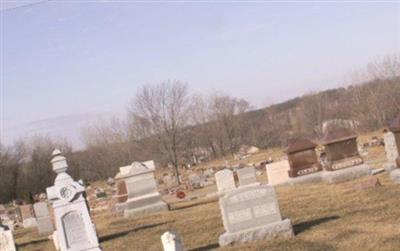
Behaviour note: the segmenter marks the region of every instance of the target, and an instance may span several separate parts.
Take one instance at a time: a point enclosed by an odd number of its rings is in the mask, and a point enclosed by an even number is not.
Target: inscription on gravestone
[[[227,194],[219,200],[224,226],[226,232],[219,237],[219,241],[220,247],[235,242],[245,242],[258,239],[271,238],[277,236],[292,236],[293,234],[291,223],[288,219],[282,220],[274,188],[270,186],[263,186],[248,186],[240,187],[233,191]]]
[[[74,211],[72,211],[63,216],[62,220],[65,233],[66,240],[68,248],[72,248],[75,246],[80,246],[85,242],[89,243],[89,242],[84,222],[82,217],[78,212]]]
[[[221,202],[227,231],[232,232],[264,225],[281,220],[281,216],[279,210],[277,201],[275,197],[275,193],[273,189],[267,187],[253,188],[252,187],[248,190],[243,190],[232,193],[221,199]]]

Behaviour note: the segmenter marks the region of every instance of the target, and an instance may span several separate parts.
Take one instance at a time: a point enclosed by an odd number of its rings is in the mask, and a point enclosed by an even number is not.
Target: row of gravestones
[[[221,196],[219,200],[224,227],[226,231],[218,240],[221,246],[236,242],[246,242],[256,239],[273,237],[278,235],[289,236],[293,235],[291,223],[288,219],[282,220],[274,188],[268,185],[261,185],[257,180],[254,167],[247,167],[237,171],[239,187],[236,187],[232,171],[224,170],[215,174],[218,192]],[[90,217],[84,194],[85,188],[79,183],[74,181],[66,172],[68,167],[66,160],[56,149],[52,161],[53,169],[57,174],[54,186],[47,188],[47,195],[54,208],[56,231],[53,235],[56,246],[63,251],[82,250],[100,250],[95,229]],[[120,208],[124,211],[124,215],[127,216],[164,210],[168,209],[167,204],[161,200],[154,177],[154,169],[139,162],[134,162],[131,166],[121,167],[116,179],[120,191],[126,189],[117,195]],[[370,170],[362,165],[363,161],[357,152],[356,136],[344,130],[337,130],[330,133],[325,139],[325,148],[327,152],[327,170],[333,173],[328,177],[336,177],[349,176],[349,173],[356,172],[354,168],[361,165],[363,169]],[[295,141],[287,149],[289,166],[288,175],[296,178],[312,174],[312,169],[319,173],[320,169],[315,162],[315,145],[302,141]],[[10,234],[2,228],[1,238],[9,239]],[[48,213],[36,214],[45,221],[49,220]],[[0,239],[0,245],[11,242]],[[267,167],[267,171],[271,184],[272,178],[268,172],[271,168]],[[38,207],[38,211],[46,211],[43,206]],[[311,164],[311,167],[305,165],[301,166],[299,163]]]

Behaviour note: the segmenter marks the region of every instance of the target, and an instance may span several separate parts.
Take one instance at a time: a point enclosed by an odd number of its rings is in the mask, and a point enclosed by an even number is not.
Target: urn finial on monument
[[[58,174],[62,173],[67,171],[68,167],[66,159],[62,154],[60,150],[59,149],[55,149],[52,154],[53,157],[51,161],[53,167],[53,171],[54,171]]]

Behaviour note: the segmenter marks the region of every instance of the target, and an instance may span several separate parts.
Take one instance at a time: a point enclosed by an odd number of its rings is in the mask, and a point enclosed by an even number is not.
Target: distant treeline
[[[74,152],[67,141],[57,142],[46,136],[37,136],[30,139],[20,140],[10,147],[0,146],[0,202],[4,203],[17,198],[29,200],[31,194],[41,193],[54,182],[55,175],[51,168],[51,152],[56,148],[60,148],[67,158],[70,167],[69,172],[74,178],[90,181],[114,177],[120,166],[129,164],[133,161],[155,160],[162,166],[169,166],[177,173],[183,164],[194,164],[199,161],[235,154],[242,145],[252,145],[263,148],[285,145],[288,138],[302,136],[317,139],[321,137],[323,121],[331,119],[350,119],[355,121],[360,132],[379,129],[386,126],[400,111],[400,63],[399,56],[390,56],[379,61],[371,63],[363,73],[363,82],[346,87],[313,93],[261,109],[252,110],[249,102],[245,100],[218,94],[207,97],[191,94],[187,85],[178,81],[168,82],[157,85],[146,85],[139,90],[129,106],[127,118],[123,121],[116,119],[100,122],[83,130],[82,134],[86,145],[86,150]]]

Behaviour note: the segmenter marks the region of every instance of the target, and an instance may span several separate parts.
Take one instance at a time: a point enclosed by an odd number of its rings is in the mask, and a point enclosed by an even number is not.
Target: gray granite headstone
[[[115,176],[116,180],[119,181],[123,180],[126,185],[128,198],[125,203],[124,210],[124,216],[127,217],[145,213],[151,213],[155,212],[168,210],[167,204],[162,200],[157,188],[157,184],[154,175],[154,169],[148,167],[142,163],[138,162],[134,162],[129,166],[125,166],[120,168],[120,172]]]
[[[258,184],[256,175],[255,168],[253,167],[246,167],[239,169],[237,172],[239,181],[239,185],[242,186],[250,185],[254,184]]]
[[[34,204],[34,210],[36,217],[37,224],[39,235],[47,235],[51,234],[54,230],[52,219],[49,212],[48,207],[46,202],[39,202]]]
[[[270,186],[250,186],[240,187],[221,198],[219,202],[223,220],[224,227],[226,232],[219,237],[219,244],[222,246],[237,242],[246,242],[261,239],[266,239],[278,236],[293,236],[293,230],[289,219],[282,220],[276,195],[274,188]]]
[[[396,167],[396,158],[399,157],[399,153],[398,151],[396,142],[394,134],[391,132],[387,132],[383,134],[384,139],[386,156],[388,161],[386,165],[387,169],[392,169]]]

